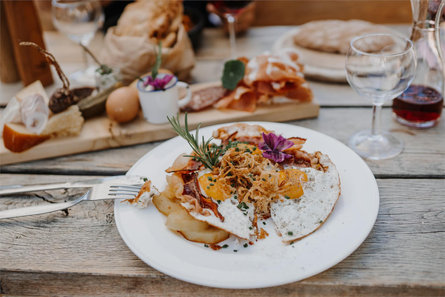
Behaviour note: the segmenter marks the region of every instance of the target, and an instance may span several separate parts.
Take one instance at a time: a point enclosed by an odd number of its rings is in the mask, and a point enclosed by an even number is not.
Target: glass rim
[[[413,42],[409,39],[405,37],[401,36],[397,34],[385,33],[369,33],[371,34],[366,34],[354,37],[350,42],[350,49],[351,49],[358,53],[362,55],[380,57],[384,56],[388,57],[392,57],[404,55],[410,51],[414,48]],[[410,44],[408,45],[410,46],[402,51],[394,53],[370,53],[357,49],[354,45],[355,42],[361,39],[363,39],[369,37],[375,37],[378,36],[385,36],[395,38],[402,40],[406,42],[406,44]]]

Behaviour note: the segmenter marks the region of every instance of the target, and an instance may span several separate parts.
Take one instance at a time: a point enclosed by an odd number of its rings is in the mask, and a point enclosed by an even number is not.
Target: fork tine
[[[135,197],[139,192],[140,186],[117,185],[116,185],[113,185],[109,187],[108,194],[109,197],[130,199]]]
[[[125,180],[121,181],[116,181],[110,180],[109,182],[101,184],[93,188],[92,196],[90,194],[89,200],[115,199],[131,199],[136,197],[140,190],[143,184],[133,181],[129,181]]]
[[[142,186],[142,184],[113,184],[115,185],[110,185],[110,188],[122,187],[137,188],[141,188]]]
[[[107,194],[110,196],[130,196],[135,197],[137,193],[120,192],[119,192],[114,192]]]
[[[139,189],[133,189],[119,188],[116,188],[108,190],[111,192],[117,192],[122,191],[134,193],[139,193]]]
[[[109,197],[124,198],[133,198],[137,196],[133,194],[123,193],[112,193],[108,194]]]
[[[138,187],[110,187],[110,191],[122,190],[129,191],[138,191],[141,189]]]

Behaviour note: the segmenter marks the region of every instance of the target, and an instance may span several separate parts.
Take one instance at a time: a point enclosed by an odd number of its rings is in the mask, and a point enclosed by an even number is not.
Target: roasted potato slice
[[[180,206],[180,204],[173,201],[164,195],[164,193],[160,193],[162,194],[153,197],[152,201],[156,208],[163,214],[167,216],[171,213],[179,210],[183,210],[182,206]]]
[[[208,229],[209,225],[205,222],[200,221],[196,219],[189,215],[185,209],[181,209],[170,213],[167,218],[166,225],[168,228],[177,231],[191,232],[192,231],[202,231]]]
[[[182,235],[182,236],[191,241],[203,243],[212,244],[220,242],[228,238],[230,234],[223,230],[214,227],[209,225],[205,222],[200,221],[190,216],[186,210],[182,208],[182,210],[173,212],[169,214],[167,218],[166,225],[169,229],[176,231]]]
[[[210,226],[209,227],[209,228],[205,230],[199,231],[177,231],[187,239],[191,241],[209,244],[215,244],[224,240],[228,238],[230,234],[223,230]]]
[[[182,184],[175,181],[176,176],[172,175],[167,177],[168,184],[164,191],[160,195],[153,197],[152,202],[160,212],[167,216],[166,225],[168,228],[181,234],[185,238],[191,241],[209,244],[214,244],[222,241],[228,238],[230,234],[223,230],[211,226],[205,222],[200,221],[192,217],[179,203],[176,197],[176,193],[182,193]]]

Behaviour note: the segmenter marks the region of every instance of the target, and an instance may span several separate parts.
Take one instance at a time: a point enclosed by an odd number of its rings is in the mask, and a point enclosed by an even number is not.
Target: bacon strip
[[[210,198],[205,197],[200,193],[197,175],[196,173],[183,173],[182,178],[184,182],[184,186],[183,195],[190,196],[194,198],[195,203],[199,203],[199,206],[204,209],[210,209],[215,215],[217,217],[224,223],[224,217],[219,213],[218,209],[218,205]],[[195,208],[198,205],[194,204]]]
[[[172,165],[172,166],[167,169],[166,170],[167,173],[173,173],[177,172],[180,173],[184,172],[185,173],[189,172],[196,171],[202,166],[201,162],[194,161],[191,157],[187,157],[185,154],[181,154],[181,155],[177,157]]]

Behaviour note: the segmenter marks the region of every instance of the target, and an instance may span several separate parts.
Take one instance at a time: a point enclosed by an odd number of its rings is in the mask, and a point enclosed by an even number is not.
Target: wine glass
[[[65,34],[68,38],[77,43],[86,46],[88,46],[97,31],[103,23],[104,16],[100,2],[96,0],[52,0],[52,19],[55,26],[59,31]],[[83,49],[84,69],[76,72],[69,76],[70,78],[78,82],[87,84],[94,83],[94,76],[95,66],[89,66],[87,54]]]
[[[347,79],[352,88],[359,94],[364,97],[371,98],[373,103],[372,125],[371,130],[360,131],[352,136],[349,141],[349,146],[361,156],[367,159],[376,160],[391,158],[399,154],[403,149],[403,142],[387,132],[380,131],[380,117],[382,105],[388,100],[396,97],[406,90],[413,79],[416,66],[415,55],[412,42],[406,38],[391,34],[366,34],[368,35],[358,36],[351,41],[349,50],[347,54],[345,67],[347,75]]]
[[[223,16],[226,20],[228,25],[229,36],[230,42],[230,55],[232,59],[236,59],[236,34],[235,27],[238,16],[243,10],[252,0],[247,0],[242,1],[234,0],[227,0],[223,1],[221,0],[219,1],[211,1],[215,8],[218,12],[218,14]]]

